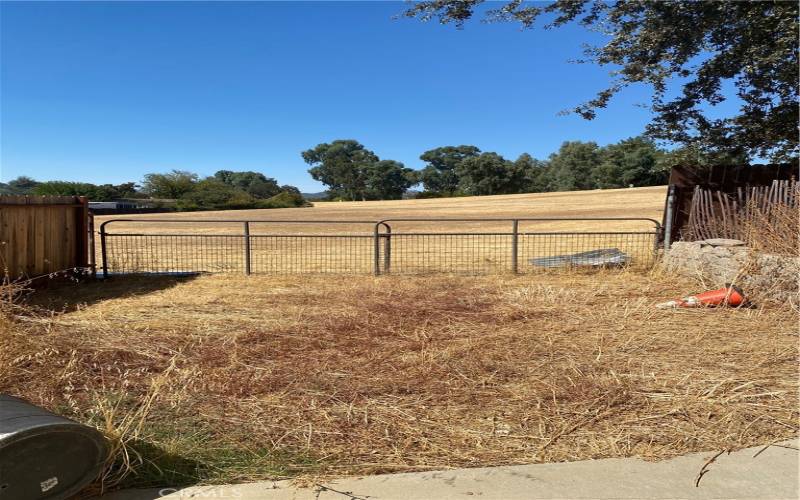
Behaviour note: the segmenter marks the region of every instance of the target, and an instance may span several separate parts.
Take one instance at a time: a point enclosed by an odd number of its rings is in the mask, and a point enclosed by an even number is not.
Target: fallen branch
[[[714,462],[721,455],[726,452],[730,453],[730,450],[722,450],[712,457],[705,462],[697,476],[695,482],[695,486],[698,487],[701,480],[704,475],[710,471],[706,468]]]

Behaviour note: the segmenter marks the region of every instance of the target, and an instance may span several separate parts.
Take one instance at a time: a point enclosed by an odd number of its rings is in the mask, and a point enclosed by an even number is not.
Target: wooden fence
[[[734,200],[739,210],[746,200],[754,196],[763,197],[770,189],[774,197],[792,190],[779,192],[773,186],[773,181],[790,181],[800,178],[797,164],[741,165],[715,165],[711,166],[687,165],[672,167],[664,214],[664,225],[669,234],[665,235],[668,241],[705,239],[711,226],[717,231],[724,227],[724,222],[715,220],[722,217],[725,203],[731,208]]]
[[[711,238],[732,238],[747,241],[755,228],[764,230],[781,223],[800,209],[800,184],[795,180],[774,180],[770,186],[753,186],[737,187],[736,192],[731,194],[695,186],[689,210],[688,220],[683,232],[684,239],[697,240]],[[793,230],[786,226],[785,230]],[[794,234],[798,229],[794,226]]]
[[[88,206],[88,201],[85,197],[69,196],[0,196],[0,273],[4,279],[13,279],[51,274],[60,271],[74,270],[84,272],[92,268],[92,256],[90,239],[92,230]]]

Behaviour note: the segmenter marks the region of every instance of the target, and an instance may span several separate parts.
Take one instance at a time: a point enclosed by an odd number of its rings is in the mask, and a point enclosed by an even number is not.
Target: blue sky
[[[398,160],[413,168],[421,168],[420,152],[443,145],[472,144],[512,159],[525,152],[544,159],[566,140],[592,140],[604,144],[639,134],[649,119],[649,111],[635,105],[649,102],[646,88],[629,88],[592,122],[558,112],[591,98],[609,82],[608,68],[568,62],[582,56],[581,43],[602,41],[600,36],[577,26],[548,31],[541,29],[522,31],[514,24],[469,23],[464,29],[394,17],[405,5],[393,2],[169,3],[4,3],[0,4],[2,74],[0,78],[0,177],[4,182],[17,176],[108,183],[140,180],[145,173],[182,169],[209,175],[220,169],[258,171],[309,192],[323,189],[308,176],[300,151],[336,139],[357,139],[382,158]]]

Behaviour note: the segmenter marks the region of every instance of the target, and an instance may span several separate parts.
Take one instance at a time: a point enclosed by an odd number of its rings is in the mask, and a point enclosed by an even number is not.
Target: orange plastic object
[[[658,308],[665,309],[681,307],[687,308],[698,307],[728,306],[735,307],[742,306],[745,302],[745,297],[743,291],[739,288],[733,285],[726,285],[725,287],[667,302],[657,305]]]
[[[737,307],[743,304],[745,300],[743,292],[737,287],[730,285],[716,290],[704,292],[696,295],[692,297],[695,301],[707,306],[714,306],[727,305],[733,307]]]

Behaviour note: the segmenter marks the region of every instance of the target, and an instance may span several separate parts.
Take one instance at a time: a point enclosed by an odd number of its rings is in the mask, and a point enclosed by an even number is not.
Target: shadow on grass
[[[166,276],[161,275],[131,275],[114,277],[106,280],[90,280],[78,281],[56,280],[38,286],[24,298],[25,304],[36,309],[59,313],[75,311],[79,306],[89,305],[107,300],[143,295],[171,288],[180,284],[193,280],[197,275]]]
[[[300,473],[318,470],[321,464],[304,455],[266,448],[209,442],[175,442],[176,449],[171,451],[145,440],[135,440],[127,444],[130,453],[138,463],[132,471],[111,490],[126,489],[163,488],[178,489],[199,484],[224,484],[264,480],[276,480],[290,478]]]
[[[154,444],[141,440],[134,440],[127,445],[142,460],[136,469],[121,482],[117,488],[147,488],[164,487],[177,488],[189,486],[196,484],[210,475],[211,467],[203,462],[168,451]]]

